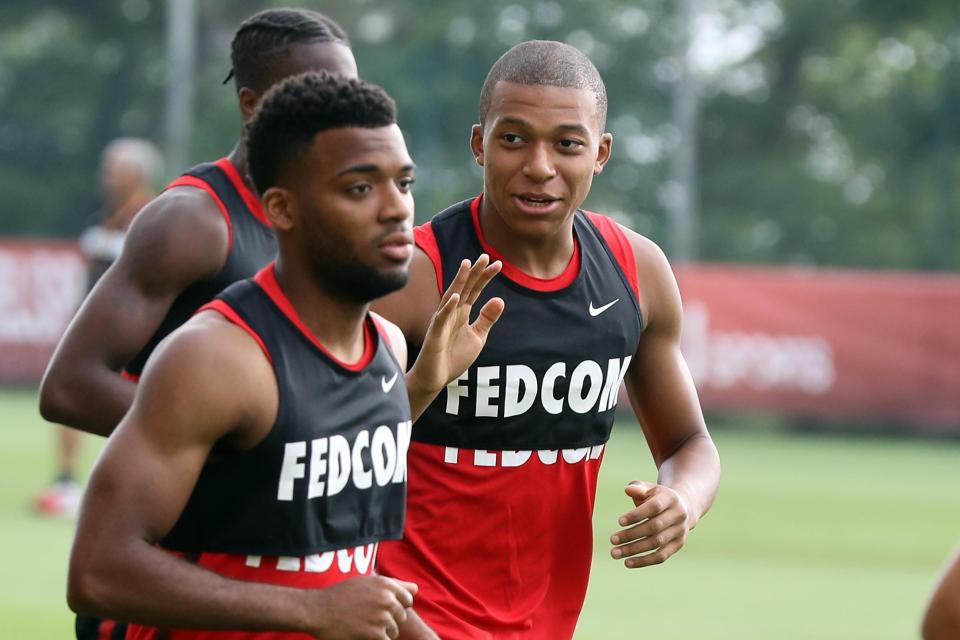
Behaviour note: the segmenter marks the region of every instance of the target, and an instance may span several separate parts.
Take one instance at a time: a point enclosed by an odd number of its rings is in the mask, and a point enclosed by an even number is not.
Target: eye
[[[398,183],[400,188],[405,192],[410,190],[415,182],[415,177],[409,176],[400,179]]]
[[[559,143],[560,147],[565,150],[577,150],[584,146],[584,143],[577,140],[571,139],[562,139]]]
[[[516,134],[512,133],[506,133],[501,136],[503,141],[509,144],[517,144],[523,142],[523,138]]]
[[[347,193],[358,195],[363,195],[367,193],[372,190],[372,186],[368,183],[359,183],[348,188]]]

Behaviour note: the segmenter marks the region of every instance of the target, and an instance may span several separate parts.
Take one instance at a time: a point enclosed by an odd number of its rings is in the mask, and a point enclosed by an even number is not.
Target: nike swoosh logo
[[[382,389],[384,393],[389,393],[393,387],[396,382],[398,377],[398,373],[396,371],[393,376],[388,380],[384,377],[382,377],[381,382]]]
[[[603,313],[618,302],[620,301],[619,297],[617,299],[598,308],[593,305],[592,300],[589,306],[589,314],[594,317],[598,316]]]

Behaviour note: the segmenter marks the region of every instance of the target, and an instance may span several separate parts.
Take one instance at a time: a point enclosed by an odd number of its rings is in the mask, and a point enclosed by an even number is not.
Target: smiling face
[[[264,196],[265,206],[280,236],[281,252],[292,251],[301,254],[317,282],[327,291],[341,299],[364,303],[403,287],[406,282],[413,248],[412,226],[414,205],[411,189],[414,178],[414,167],[398,125],[375,128],[350,127],[329,129],[316,135],[309,149],[284,167],[275,187],[268,189]]]
[[[484,167],[484,208],[493,211],[513,233],[532,240],[557,232],[571,221],[573,214],[586,198],[594,176],[601,172],[610,155],[613,136],[600,130],[596,96],[591,90],[541,85],[530,85],[501,81],[495,85],[484,125],[474,125],[471,137],[471,147],[478,163]]]

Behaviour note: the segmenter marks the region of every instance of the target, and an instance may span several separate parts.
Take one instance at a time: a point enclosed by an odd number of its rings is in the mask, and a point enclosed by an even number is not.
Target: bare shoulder
[[[239,426],[263,423],[262,419],[276,403],[276,382],[271,363],[259,344],[250,334],[214,311],[205,311],[198,314],[163,340],[149,360],[140,382],[135,405],[139,411],[156,411],[169,417],[190,416],[184,422],[193,426],[206,425],[218,435],[224,435]]]
[[[414,344],[421,344],[431,319],[439,304],[441,296],[438,285],[438,276],[431,260],[421,248],[415,248],[411,262],[408,281],[404,288],[377,300],[372,305],[372,309],[380,315],[396,324],[407,341]]]
[[[200,189],[187,186],[178,186],[164,191],[137,214],[127,234],[118,267],[148,288],[166,289],[172,286],[182,288],[193,282],[216,274],[223,267],[229,250],[230,230],[219,206],[210,195]]]
[[[672,268],[663,250],[652,240],[624,226],[620,225],[632,249],[636,260],[638,281],[641,294],[641,302],[647,327],[655,325],[658,320],[669,323],[679,322],[678,317],[681,305],[678,285]]]

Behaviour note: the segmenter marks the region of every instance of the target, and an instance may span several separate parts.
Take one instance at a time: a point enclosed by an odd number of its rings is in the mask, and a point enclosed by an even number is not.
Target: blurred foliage
[[[587,207],[611,214],[667,247],[670,204],[677,196],[670,163],[681,137],[672,117],[673,94],[687,60],[699,94],[698,150],[699,258],[709,260],[894,268],[960,269],[957,179],[960,174],[960,127],[954,115],[960,105],[960,21],[954,0],[915,0],[909,3],[879,3],[862,0],[694,0],[700,11],[689,24],[680,19],[677,2],[609,0],[510,1],[332,0],[301,3],[327,13],[350,33],[362,76],[385,86],[398,101],[402,126],[418,168],[418,220],[481,190],[481,176],[466,146],[480,87],[490,65],[512,44],[532,37],[565,40],[587,53],[605,76],[610,99],[608,129],[615,135],[614,158],[596,182]],[[166,3],[141,0],[5,1],[0,7],[0,233],[54,235],[77,234],[97,207],[97,163],[102,145],[117,135],[138,135],[164,142]],[[220,83],[229,66],[229,43],[234,29],[249,13],[278,3],[248,0],[198,1],[198,67],[191,158],[197,162],[224,155],[238,137],[239,121],[232,86]]]

